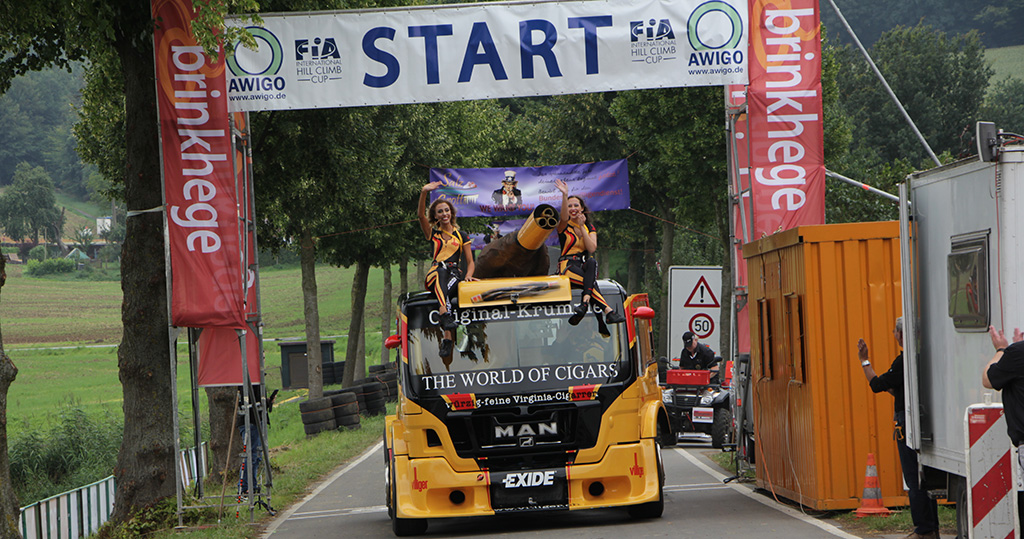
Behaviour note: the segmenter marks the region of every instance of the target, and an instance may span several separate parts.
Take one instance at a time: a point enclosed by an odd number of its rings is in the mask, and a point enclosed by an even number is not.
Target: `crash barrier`
[[[21,508],[19,523],[20,532],[25,539],[68,539],[88,536],[98,531],[99,527],[108,521],[114,505],[116,486],[114,476],[111,476],[80,488],[62,493]],[[195,479],[196,475],[195,463],[201,463],[205,468],[207,445],[204,441],[198,456],[194,448],[181,451],[179,455],[179,461],[182,465],[184,486],[188,488]]]

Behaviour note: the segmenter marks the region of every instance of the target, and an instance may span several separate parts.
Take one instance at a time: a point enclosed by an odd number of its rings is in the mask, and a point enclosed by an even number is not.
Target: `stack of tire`
[[[361,382],[378,381],[384,386],[382,390],[386,401],[392,402],[397,401],[398,397],[397,362],[390,362],[384,365],[371,365],[369,368],[370,377]]]
[[[344,361],[338,362],[330,362],[322,363],[322,384],[326,386],[327,385],[342,384],[344,373]]]
[[[360,413],[367,415],[378,415],[386,412],[385,397],[383,393],[383,384],[374,380],[368,379],[362,379],[359,383],[347,388],[343,388],[342,391],[349,391],[355,393],[359,407]]]
[[[324,431],[333,430],[337,428],[332,399],[329,397],[323,397],[305,400],[299,404],[304,430],[307,436],[312,436]]]
[[[359,407],[356,395],[352,392],[347,392],[343,391],[329,396],[332,401],[336,425],[338,429],[346,428],[344,429],[352,430],[360,428],[360,414]]]

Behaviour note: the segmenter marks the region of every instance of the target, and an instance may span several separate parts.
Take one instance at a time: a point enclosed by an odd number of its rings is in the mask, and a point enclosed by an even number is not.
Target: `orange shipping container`
[[[867,455],[875,454],[883,505],[898,506],[907,504],[893,432],[893,399],[889,394],[872,394],[857,356],[856,339],[863,337],[869,346],[871,361],[877,373],[885,372],[900,350],[891,332],[902,311],[898,221],[806,226],[781,232],[743,246],[743,255],[748,264],[753,414],[756,446],[756,474],[758,486],[817,510],[856,509],[863,493]]]

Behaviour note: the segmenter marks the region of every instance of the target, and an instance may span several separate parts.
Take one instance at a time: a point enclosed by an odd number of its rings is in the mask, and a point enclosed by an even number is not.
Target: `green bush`
[[[51,246],[43,244],[34,246],[28,251],[28,260],[36,260],[40,261],[58,256],[60,252],[56,246]]]
[[[11,440],[9,452],[11,480],[20,502],[24,506],[57,494],[83,486],[102,479],[112,474],[123,435],[123,420],[107,415],[99,417],[89,416],[77,404],[66,402],[61,404],[56,423],[48,430],[30,430],[25,434]]]
[[[28,261],[26,266],[26,274],[34,276],[40,276],[61,273],[68,273],[72,272],[76,269],[77,265],[75,261],[70,259],[56,258],[50,258],[42,261],[33,259]]]

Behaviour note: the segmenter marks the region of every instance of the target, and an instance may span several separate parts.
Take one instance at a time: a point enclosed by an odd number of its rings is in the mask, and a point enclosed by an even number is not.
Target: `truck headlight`
[[[662,389],[662,399],[664,403],[673,403],[673,389]]]

